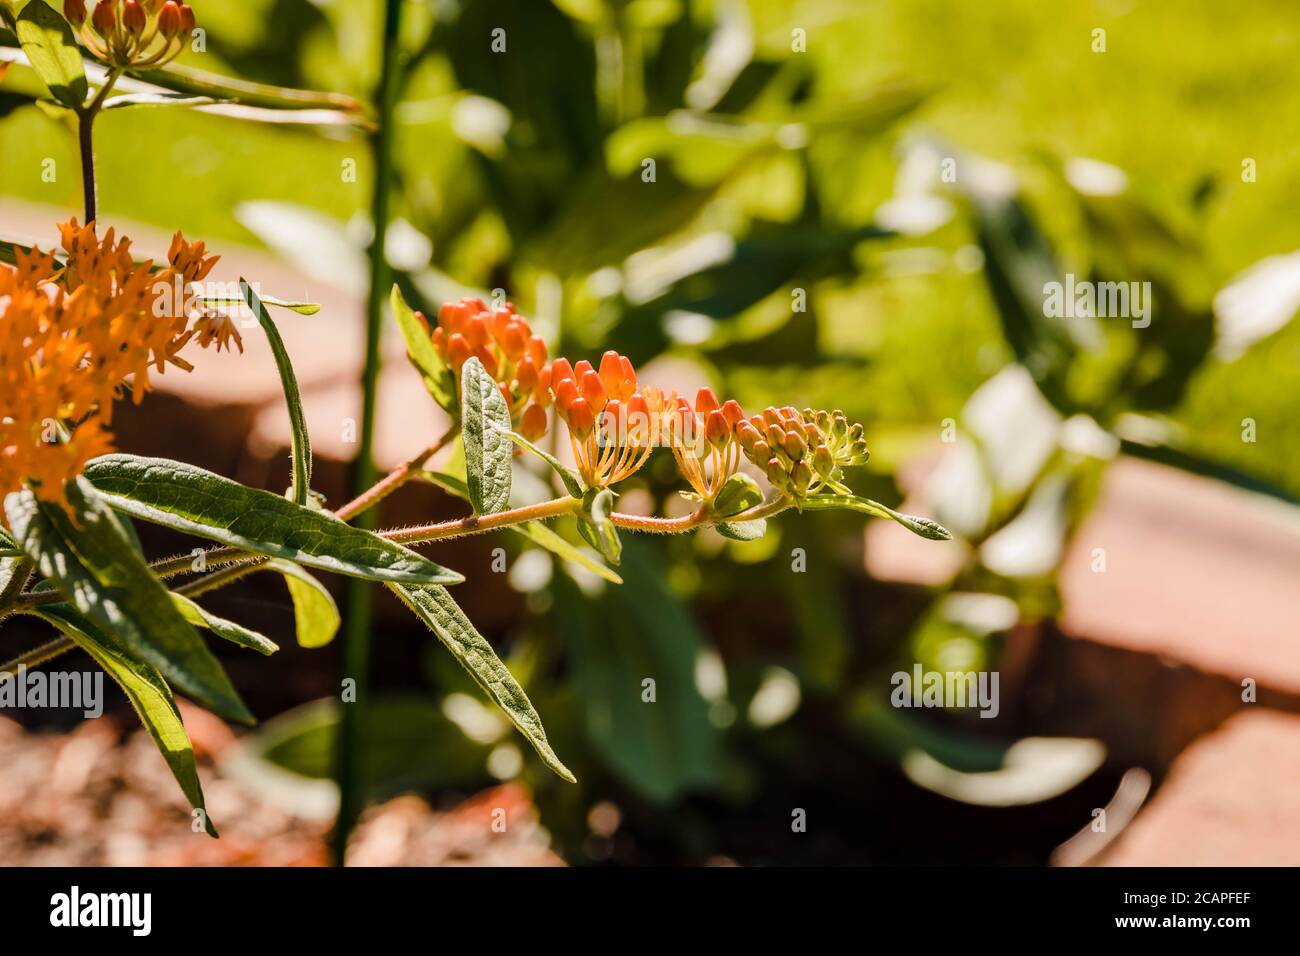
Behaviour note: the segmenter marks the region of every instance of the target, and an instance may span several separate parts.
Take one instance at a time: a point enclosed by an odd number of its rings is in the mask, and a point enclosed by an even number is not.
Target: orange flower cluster
[[[0,265],[0,496],[30,483],[43,500],[62,501],[64,480],[78,473],[87,460],[112,449],[110,426],[114,401],[127,377],[137,404],[149,388],[150,369],[161,372],[167,364],[191,368],[177,353],[200,329],[190,329],[185,296],[175,297],[170,292],[205,278],[217,260],[204,254],[203,243],[188,244],[179,232],[173,240],[166,269],[154,270],[152,262],[135,263],[128,238],[117,239],[112,228],[99,240],[92,225],[80,228],[75,219],[60,227],[66,264],[41,251],[18,252],[15,266]],[[206,342],[225,339],[209,325]]]
[[[511,304],[490,312],[479,298],[443,305],[432,338],[437,351],[458,373],[470,356],[477,356],[500,385],[523,435],[533,441],[546,432],[546,409],[553,401],[558,417],[566,424],[579,477],[587,488],[607,487],[628,478],[645,464],[654,446],[667,445],[684,477],[698,497],[711,502],[747,457],[779,493],[798,499],[825,487],[841,488],[842,468],[865,463],[868,455],[861,424],[850,425],[842,412],[769,408],[749,419],[734,399],[721,403],[709,387],[699,389],[693,406],[684,398],[649,387],[638,388],[637,372],[628,358],[610,350],[603,355],[598,370],[584,359],[573,365],[560,356],[547,366],[545,346]]]
[[[64,15],[73,26],[79,29],[82,42],[93,55],[112,66],[137,69],[159,67],[178,56],[196,25],[195,13],[188,4],[170,0],[99,0],[88,18],[85,0],[64,0]]]
[[[470,357],[477,357],[489,375],[498,382],[514,423],[525,437],[531,440],[544,434],[547,422],[545,410],[550,403],[551,369],[547,362],[547,348],[540,336],[534,335],[527,320],[516,312],[511,302],[491,311],[482,299],[470,297],[440,306],[437,327],[430,333],[435,350],[455,371],[458,384],[461,370]],[[417,313],[422,321],[427,322],[422,314]]]

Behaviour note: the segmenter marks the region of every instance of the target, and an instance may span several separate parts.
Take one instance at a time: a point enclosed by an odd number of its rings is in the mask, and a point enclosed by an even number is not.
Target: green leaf
[[[361,102],[344,94],[295,89],[259,83],[204,71],[177,63],[171,63],[161,70],[130,70],[128,75],[164,89],[187,94],[208,96],[241,104],[269,109],[296,110],[326,109],[355,114],[362,120],[365,108]]]
[[[461,406],[462,426],[470,500],[477,515],[497,513],[508,506],[511,486],[513,449],[509,436],[511,423],[506,402],[495,381],[488,374],[477,357],[471,357],[462,368]]]
[[[187,596],[174,592],[170,592],[173,602],[186,620],[192,625],[210,630],[215,634],[238,645],[268,656],[279,650],[278,646],[263,635],[209,612]]]
[[[843,509],[855,511],[873,516],[891,519],[916,534],[927,539],[944,541],[951,540],[951,533],[940,524],[928,518],[909,515],[895,511],[873,500],[851,495],[813,495],[803,500],[803,508],[810,510],[824,510]]]
[[[390,298],[391,308],[406,345],[408,357],[421,376],[429,393],[440,406],[454,416],[459,414],[454,374],[434,349],[429,331],[404,299],[399,288],[395,283]]]
[[[203,811],[206,832],[215,839],[218,834],[207,813],[192,747],[170,689],[157,669],[138,659],[112,634],[104,631],[68,604],[49,605],[27,612],[54,626],[89,654],[122,688],[145,727],[149,731],[191,807]]]
[[[308,316],[318,314],[321,310],[321,305],[317,303],[300,301],[290,301],[271,296],[261,295],[260,300],[263,305],[283,308],[301,315]],[[218,307],[234,306],[244,304],[245,300],[241,297],[235,297],[219,295],[215,296],[200,296],[198,300],[207,306]]]
[[[540,718],[524,691],[486,640],[476,630],[445,588],[438,586],[412,587],[388,585],[394,592],[436,635],[529,741],[545,764],[564,780],[575,784],[576,779],[551,749]]]
[[[322,647],[331,642],[340,627],[340,615],[334,599],[324,585],[298,565],[288,561],[275,560],[267,563],[266,568],[282,574],[295,609],[296,636],[299,645],[308,648]]]
[[[464,580],[460,574],[440,566],[409,549],[364,530],[347,525],[328,514],[295,504],[271,492],[248,488],[229,479],[185,463],[113,453],[93,460],[86,466],[85,474],[114,509],[144,520],[246,550],[293,561],[318,569],[371,580],[417,584],[456,584]]]
[[[257,294],[243,277],[239,279],[241,292],[248,307],[257,317],[272,349],[280,376],[291,425],[292,439],[292,498],[297,505],[306,505],[311,480],[312,458],[311,446],[299,389],[290,358],[279,333]]]
[[[588,491],[584,499],[586,515],[579,518],[579,529],[585,539],[611,563],[617,566],[621,558],[622,546],[616,527],[608,520],[614,506],[614,494],[609,488]]]
[[[622,584],[622,578],[607,566],[593,559],[588,553],[573,545],[541,521],[531,521],[516,525],[507,526],[506,530],[517,534],[550,551],[560,558],[572,561],[611,583]],[[469,497],[467,485],[453,476],[438,472],[424,472],[424,478],[454,495],[468,501]]]
[[[717,524],[715,528],[719,534],[731,539],[744,542],[756,540],[765,536],[767,525],[765,519],[761,519],[739,522],[725,522]]]
[[[146,92],[137,92],[111,97],[103,102],[102,109],[109,110],[136,107],[156,107],[165,106],[194,107],[215,105],[221,101],[208,96],[193,96],[176,93]]]
[[[713,513],[724,517],[738,514],[761,503],[763,499],[763,492],[755,480],[743,473],[737,473],[730,476],[718,493],[713,503]]]
[[[81,108],[89,92],[80,52],[68,22],[42,0],[30,0],[17,18],[16,30],[18,38],[30,64],[59,102],[70,108]]]
[[[226,718],[249,724],[255,722],[210,650],[171,600],[171,596],[134,548],[121,520],[82,477],[65,485],[72,516],[59,505],[39,501],[29,488],[7,495],[4,506],[11,528],[44,577],[51,579],[77,610],[103,630],[117,636],[135,658],[154,667],[179,690]]]
[[[572,497],[581,499],[585,493],[581,482],[577,474],[560,462],[557,458],[516,432],[511,431],[508,436],[513,442],[541,457],[559,476],[566,490]]]
[[[510,526],[512,530],[563,559],[574,562],[607,581],[616,584],[623,584],[622,577],[605,565],[595,560],[586,552],[572,544],[552,529],[539,522],[528,522],[520,525]]]

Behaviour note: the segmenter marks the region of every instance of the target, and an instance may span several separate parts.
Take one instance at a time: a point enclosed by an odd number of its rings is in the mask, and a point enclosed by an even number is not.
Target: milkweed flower
[[[79,32],[82,43],[94,56],[113,67],[138,69],[160,67],[178,56],[196,27],[195,13],[187,3],[170,0],[98,0],[89,16],[85,0],[64,0],[64,15]]]
[[[535,440],[546,432],[552,371],[543,339],[533,333],[527,320],[509,302],[493,311],[479,298],[470,297],[440,306],[436,328],[431,331],[432,344],[438,353],[454,370],[458,385],[464,364],[471,357],[477,357],[489,375],[497,381],[510,412],[512,422],[526,439]],[[421,321],[429,325],[422,313],[416,313]]]
[[[660,417],[650,408],[645,395],[637,394],[637,374],[629,358],[608,350],[603,356],[598,371],[585,359],[572,366],[566,359],[557,358],[552,365],[551,387],[557,412],[568,428],[575,462],[580,478],[588,488],[608,487],[631,476],[645,464],[660,435]]]
[[[842,468],[866,463],[868,454],[861,423],[850,425],[842,411],[829,412],[807,409],[801,412],[789,406],[778,409],[771,407],[736,426],[737,439],[746,456],[764,473],[774,488],[797,501],[825,487],[841,488]]]
[[[137,404],[150,389],[150,373],[174,365],[189,370],[189,363],[176,354],[192,339],[190,297],[158,296],[157,288],[184,287],[207,276],[217,259],[206,254],[202,243],[190,244],[178,232],[169,251],[168,265],[157,270],[151,261],[136,262],[130,252],[130,241],[109,229],[101,240],[91,225],[81,227],[75,219],[60,227],[65,262],[38,250],[18,251],[14,266],[0,264],[0,496],[30,483],[43,500],[62,501],[64,481],[78,473],[88,459],[112,450],[111,421],[114,401],[127,386]],[[220,341],[215,332],[207,341]]]
[[[734,434],[737,424],[745,419],[743,409],[732,399],[721,405],[712,389],[704,387],[697,392],[694,408],[682,398],[677,398],[668,418],[670,447],[681,473],[696,494],[706,501],[713,500],[739,465],[742,452]]]

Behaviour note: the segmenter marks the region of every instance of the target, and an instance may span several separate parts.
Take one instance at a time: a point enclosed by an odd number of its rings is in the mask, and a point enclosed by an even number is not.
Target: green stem
[[[389,203],[393,161],[393,114],[401,83],[400,44],[403,0],[385,0],[381,73],[376,97],[377,127],[372,139],[374,174],[372,213],[373,236],[369,254],[370,273],[367,306],[367,329],[360,442],[353,480],[354,495],[362,495],[375,483],[376,471],[372,456],[374,419],[380,359],[381,320],[390,274],[384,250],[389,217]],[[339,792],[339,811],[332,840],[334,864],[343,866],[349,835],[358,818],[364,801],[361,756],[365,747],[364,728],[368,706],[373,588],[369,582],[351,579],[348,586],[342,677],[354,681],[355,698],[342,708],[337,744],[335,774]],[[358,525],[369,530],[375,527],[374,511],[361,512]]]
[[[20,665],[31,668],[54,658],[75,648],[75,643],[63,635],[34,648],[5,663],[0,665],[0,675],[15,675]]]

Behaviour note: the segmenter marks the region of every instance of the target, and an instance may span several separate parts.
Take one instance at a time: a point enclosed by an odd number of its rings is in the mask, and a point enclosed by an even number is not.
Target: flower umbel
[[[81,41],[94,56],[113,67],[138,69],[160,67],[179,55],[196,26],[195,14],[188,4],[165,0],[98,0],[88,18],[85,0],[64,0],[64,14],[71,24],[79,29]]]
[[[437,327],[432,330],[431,337],[435,350],[454,370],[458,385],[462,368],[471,356],[479,358],[485,370],[498,382],[511,414],[512,421],[526,438],[533,440],[544,434],[547,426],[546,409],[550,402],[551,368],[547,361],[547,348],[540,336],[534,335],[528,322],[510,303],[492,311],[480,298],[463,298],[459,302],[444,304],[439,310]],[[416,313],[422,322],[428,323],[422,313]]]
[[[176,353],[192,338],[184,297],[158,296],[156,290],[197,281],[209,273],[217,258],[204,255],[203,244],[187,244],[179,233],[173,242],[169,266],[155,271],[151,262],[134,262],[128,238],[118,239],[111,228],[100,240],[92,226],[79,227],[75,219],[60,227],[66,260],[61,266],[54,256],[35,250],[17,253],[15,266],[0,265],[0,496],[31,482],[40,498],[62,501],[64,480],[78,473],[86,461],[113,448],[110,432],[113,402],[127,381],[137,404],[150,388],[150,370],[161,372],[169,364],[190,368]]]
[[[559,358],[552,365],[551,386],[558,414],[565,422],[569,430],[573,454],[580,478],[588,488],[603,488],[626,479],[643,466],[660,434],[659,417],[648,406],[646,397],[636,393],[637,375],[630,360],[614,351],[606,351],[597,372],[586,359],[571,367],[567,359]]]

